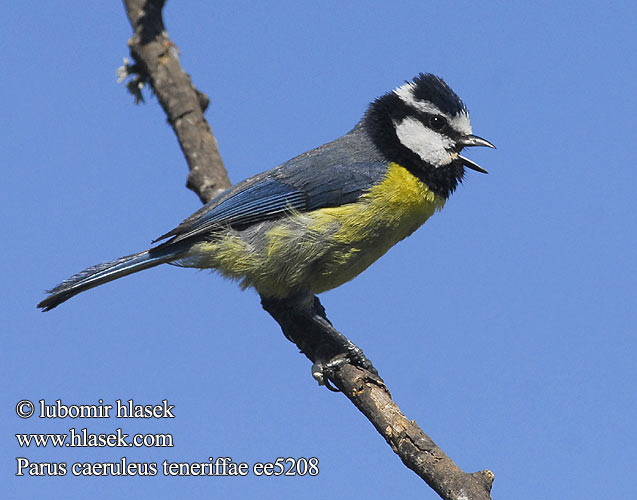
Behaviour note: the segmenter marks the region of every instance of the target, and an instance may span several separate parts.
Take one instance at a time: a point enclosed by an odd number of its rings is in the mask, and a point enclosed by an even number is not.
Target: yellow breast
[[[324,208],[304,213],[295,212],[278,220],[265,222],[249,231],[230,231],[215,241],[198,245],[197,252],[201,257],[196,267],[212,267],[229,277],[240,280],[243,287],[253,286],[264,296],[284,298],[299,293],[316,294],[337,287],[358,275],[394,245],[417,229],[436,211],[443,207],[445,199],[435,194],[424,184],[400,165],[391,163],[383,180],[355,202],[337,207]]]
[[[316,273],[311,277],[315,294],[338,286],[354,278],[398,242],[411,234],[427,220],[436,210],[440,210],[444,205],[445,199],[436,195],[424,184],[402,166],[391,163],[384,181],[375,186],[355,203],[338,207],[321,209],[310,214],[312,221],[308,227],[319,232],[323,229],[337,225],[338,227],[331,238],[330,251],[321,259]]]

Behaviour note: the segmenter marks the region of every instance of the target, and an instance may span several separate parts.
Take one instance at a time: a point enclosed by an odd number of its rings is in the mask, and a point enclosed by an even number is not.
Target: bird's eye
[[[434,130],[439,131],[443,129],[446,125],[447,124],[446,119],[442,117],[437,115],[435,115],[430,118],[429,123],[430,127]]]

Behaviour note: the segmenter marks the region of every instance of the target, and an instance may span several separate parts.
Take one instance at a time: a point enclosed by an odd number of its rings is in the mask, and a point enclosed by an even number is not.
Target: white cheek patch
[[[394,124],[397,136],[401,143],[416,154],[424,161],[435,167],[443,166],[449,164],[453,158],[451,154],[448,150],[452,150],[454,144],[452,140],[447,137],[428,128],[421,122],[417,119],[408,117],[399,122],[394,121]]]

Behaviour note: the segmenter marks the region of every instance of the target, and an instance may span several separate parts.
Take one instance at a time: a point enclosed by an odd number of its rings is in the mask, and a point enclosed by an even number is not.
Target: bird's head
[[[493,144],[473,134],[467,109],[463,102],[442,79],[434,75],[422,73],[411,81],[384,95],[372,102],[363,120],[376,146],[387,159],[403,165],[424,181],[435,192],[446,197],[453,191],[464,176],[464,167],[484,173],[488,173],[478,165],[459,153],[466,147],[483,146],[494,148]]]

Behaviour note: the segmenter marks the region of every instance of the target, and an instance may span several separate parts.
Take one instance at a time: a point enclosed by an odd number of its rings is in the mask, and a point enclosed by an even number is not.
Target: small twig
[[[209,102],[208,98],[194,87],[189,77],[180,67],[177,48],[165,32],[162,16],[163,0],[123,0],[134,34],[128,42],[134,65],[126,64],[120,72],[120,77],[132,76],[132,89],[137,99],[141,99],[141,87],[148,82],[164,110],[175,132],[190,169],[187,186],[198,194],[202,202],[207,202],[230,184],[212,132],[203,114]],[[414,422],[407,419],[393,401],[385,383],[373,372],[347,363],[330,368],[328,377],[370,421],[405,464],[417,474],[444,499],[463,500],[489,500],[494,475],[487,470],[471,474],[463,472]],[[297,308],[294,303],[268,300],[262,297],[262,305],[280,325],[285,335],[313,362],[323,361],[343,352],[343,342],[334,342],[335,338],[348,340],[335,330],[326,332],[328,323],[324,310],[316,297],[311,309]],[[349,342],[347,349],[351,353],[358,348]],[[316,321],[317,315],[326,321],[322,323]]]

